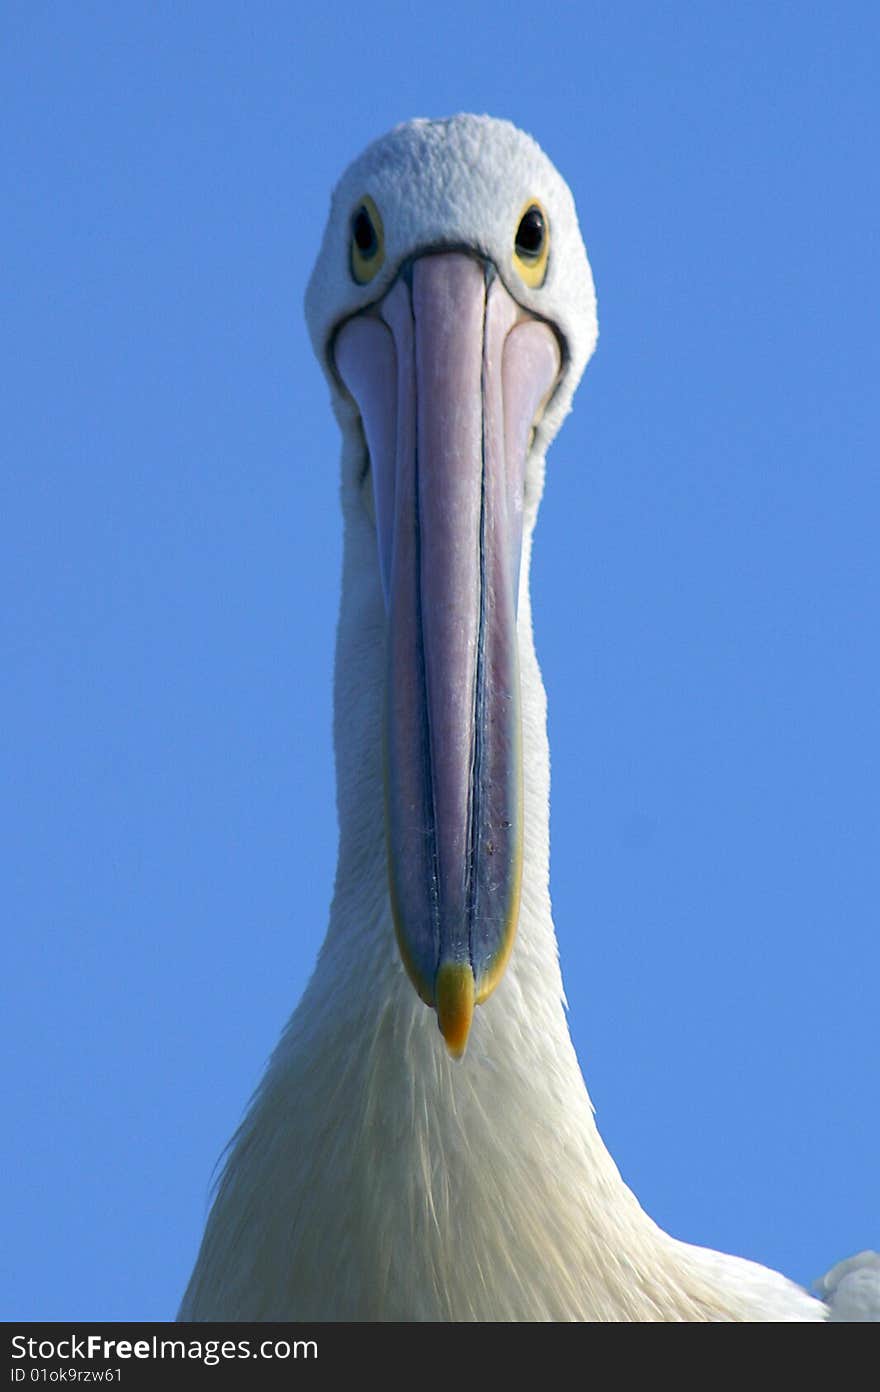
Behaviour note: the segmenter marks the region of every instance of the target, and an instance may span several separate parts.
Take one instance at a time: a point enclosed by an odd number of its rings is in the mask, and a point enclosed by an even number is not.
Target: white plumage
[[[645,1215],[601,1141],[567,1027],[548,889],[549,768],[545,697],[532,639],[528,576],[530,543],[543,484],[544,454],[566,411],[597,334],[592,280],[569,191],[535,143],[507,123],[464,115],[445,122],[413,122],[375,144],[347,171],[335,193],[323,246],[307,295],[307,315],[316,352],[328,375],[342,432],[343,584],[336,657],[335,726],[340,842],[336,885],[327,936],[306,993],[295,1010],[228,1157],[180,1317],[189,1319],[819,1320],[829,1308],[778,1274],[748,1261],[677,1242]],[[401,964],[392,920],[383,803],[382,730],[386,675],[386,612],[378,560],[375,512],[359,411],[334,372],[333,335],[340,324],[380,301],[413,255],[451,246],[489,260],[519,305],[555,326],[564,345],[561,378],[537,429],[526,460],[518,622],[524,788],[522,899],[515,947],[498,988],[474,1013],[466,1057],[456,1062],[443,1046],[434,1012],[419,1000]],[[545,281],[537,288],[522,283],[512,263],[513,229],[531,199],[548,212],[552,239]],[[840,1318],[878,1318],[878,1258],[866,1253],[829,1273],[823,1295],[846,1291]],[[348,273],[352,210],[367,194],[382,211],[385,261],[368,285]]]

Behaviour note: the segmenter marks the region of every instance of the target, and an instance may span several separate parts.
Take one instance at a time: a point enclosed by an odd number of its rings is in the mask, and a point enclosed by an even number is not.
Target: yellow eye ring
[[[351,274],[358,284],[366,284],[374,278],[383,265],[385,257],[384,231],[381,217],[373,200],[366,194],[353,212],[351,220],[350,259]]]
[[[539,288],[543,283],[546,275],[550,245],[549,221],[543,207],[537,200],[532,199],[522,208],[514,241],[513,258],[515,267],[526,284],[531,288]]]

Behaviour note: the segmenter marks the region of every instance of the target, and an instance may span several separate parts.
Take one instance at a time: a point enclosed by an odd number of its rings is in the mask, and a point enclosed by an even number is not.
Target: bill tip
[[[435,986],[435,999],[439,1027],[450,1055],[457,1059],[463,1056],[467,1043],[474,1011],[475,995],[475,981],[470,963],[446,962],[438,969]]]

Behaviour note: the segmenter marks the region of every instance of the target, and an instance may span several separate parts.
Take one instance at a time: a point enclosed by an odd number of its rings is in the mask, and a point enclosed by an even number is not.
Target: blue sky
[[[601,342],[550,461],[532,568],[536,636],[550,701],[553,894],[572,1028],[605,1139],[647,1211],[679,1237],[746,1254],[808,1283],[840,1257],[880,1242],[877,1195],[878,1118],[880,477],[877,6],[866,4],[517,4],[374,5],[5,3],[0,19],[0,250],[3,260],[0,421],[2,850],[7,1101],[4,1318],[171,1318],[198,1245],[212,1169],[309,974],[325,926],[336,851],[329,693],[340,562],[337,434],[300,308],[336,175],[367,141],[404,118],[473,109],[511,118],[536,136],[573,187],[598,287]]]

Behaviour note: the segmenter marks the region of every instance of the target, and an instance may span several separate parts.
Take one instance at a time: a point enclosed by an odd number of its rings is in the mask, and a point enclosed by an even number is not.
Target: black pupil
[[[354,217],[352,227],[354,240],[361,254],[368,257],[376,252],[377,242],[375,231],[370,217],[365,207],[361,206]]]
[[[524,215],[519,226],[516,237],[516,248],[521,254],[531,257],[535,257],[539,255],[543,245],[545,228],[543,215],[537,207],[531,207]]]

